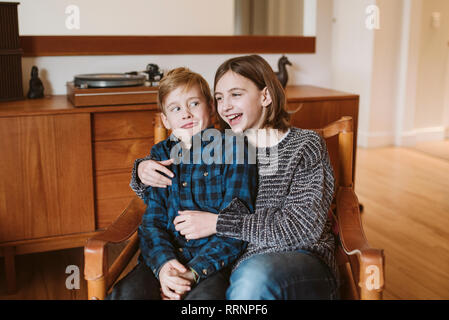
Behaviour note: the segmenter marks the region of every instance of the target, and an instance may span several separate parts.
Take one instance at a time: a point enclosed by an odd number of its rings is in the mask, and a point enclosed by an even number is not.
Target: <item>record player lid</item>
[[[136,75],[117,73],[100,73],[98,74],[85,74],[75,75],[74,80],[75,86],[82,87],[97,87],[102,88],[115,87],[138,86],[144,85],[146,79],[145,75]]]

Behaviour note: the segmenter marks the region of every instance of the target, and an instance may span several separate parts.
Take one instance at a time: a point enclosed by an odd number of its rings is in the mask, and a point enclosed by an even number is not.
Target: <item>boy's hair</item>
[[[290,116],[286,109],[286,99],[284,90],[276,75],[268,63],[263,58],[258,55],[248,55],[229,59],[219,66],[216,72],[214,82],[214,91],[218,82],[227,71],[232,71],[250,80],[262,91],[266,86],[271,96],[272,102],[268,107],[268,111],[262,124],[262,128],[270,127],[284,131],[290,127]],[[219,117],[222,126],[226,123]]]
[[[214,112],[214,101],[211,92],[210,88],[207,82],[200,74],[193,72],[189,69],[184,67],[180,67],[171,70],[163,77],[159,84],[157,100],[158,105],[161,112],[165,113],[163,102],[167,95],[174,90],[181,86],[185,86],[185,90],[191,89],[194,85],[198,85],[209,107],[212,108],[212,112]]]

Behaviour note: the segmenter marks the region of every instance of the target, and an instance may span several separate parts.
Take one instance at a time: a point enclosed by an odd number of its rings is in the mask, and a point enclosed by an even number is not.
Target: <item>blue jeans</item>
[[[270,253],[255,255],[242,262],[235,271],[231,274],[230,281],[230,285],[226,293],[226,299],[231,300],[298,300],[303,299],[318,300],[339,299],[338,287],[334,277],[325,263],[315,256],[304,251],[302,252],[294,251],[296,252],[286,252]]]

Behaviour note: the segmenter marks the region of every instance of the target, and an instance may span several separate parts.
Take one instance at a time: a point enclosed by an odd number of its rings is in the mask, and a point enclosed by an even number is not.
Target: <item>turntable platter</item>
[[[103,73],[99,74],[87,74],[75,75],[74,80],[75,86],[82,88],[90,87],[95,88],[106,88],[119,87],[140,86],[144,85],[146,79],[145,75],[136,75],[116,73]]]

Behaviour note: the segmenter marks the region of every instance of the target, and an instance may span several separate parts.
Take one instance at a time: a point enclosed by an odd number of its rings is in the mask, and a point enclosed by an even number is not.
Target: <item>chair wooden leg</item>
[[[360,214],[363,213],[364,208],[363,204],[359,203],[359,210]]]
[[[382,291],[370,290],[365,289],[367,288],[361,288],[361,300],[382,300],[383,298]]]
[[[104,277],[94,280],[88,280],[88,299],[91,300],[104,300],[106,296],[106,282]]]
[[[15,248],[13,247],[4,247],[5,266],[6,286],[6,290],[7,294],[12,294],[16,293],[17,289],[16,282],[15,261]]]

